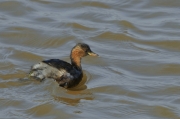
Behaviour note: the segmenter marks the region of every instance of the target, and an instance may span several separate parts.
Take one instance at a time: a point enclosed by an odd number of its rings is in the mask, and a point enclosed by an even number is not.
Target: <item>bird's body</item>
[[[69,88],[76,86],[82,80],[83,74],[81,66],[81,58],[87,55],[97,56],[97,54],[93,53],[90,48],[87,44],[79,43],[72,49],[70,57],[71,59],[71,64],[62,60],[58,59],[54,59],[46,60],[42,61],[37,64],[33,65],[31,69],[30,76],[37,78],[42,80],[46,78],[51,78],[55,80],[56,80],[60,87]]]

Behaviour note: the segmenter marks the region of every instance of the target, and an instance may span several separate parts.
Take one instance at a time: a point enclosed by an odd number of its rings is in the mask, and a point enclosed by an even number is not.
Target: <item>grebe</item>
[[[51,59],[42,61],[32,66],[31,69],[29,76],[37,78],[41,80],[45,79],[46,78],[51,78],[55,80],[56,80],[59,85],[60,86],[66,88],[71,88],[79,84],[79,83],[82,79],[83,75],[81,64],[81,58],[88,55],[93,56],[97,56],[99,55],[93,52],[92,52],[89,46],[89,45],[83,43],[79,43],[73,47],[70,54],[71,64],[67,62],[63,61],[59,59]]]

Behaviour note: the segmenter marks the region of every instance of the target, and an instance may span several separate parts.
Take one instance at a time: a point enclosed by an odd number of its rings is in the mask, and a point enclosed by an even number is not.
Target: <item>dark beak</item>
[[[99,55],[93,52],[88,52],[88,55],[93,56],[99,56]]]

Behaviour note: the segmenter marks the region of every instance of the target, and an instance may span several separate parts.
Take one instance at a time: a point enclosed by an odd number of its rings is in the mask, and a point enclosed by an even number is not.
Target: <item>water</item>
[[[180,24],[180,0],[122,0],[86,0],[82,1],[78,0],[70,0],[66,1],[62,0],[0,0],[0,85],[0,118],[5,119],[57,119],[61,118],[66,119],[90,119],[94,118],[103,119],[176,119],[180,119],[180,83],[179,79],[180,75],[180,30],[179,32]],[[44,59],[57,58],[70,62],[69,56],[71,48],[78,42],[83,42],[89,44],[92,50],[100,55],[100,57],[85,57],[82,61],[82,65],[84,74],[83,81],[75,88],[68,90],[58,87],[57,83],[52,80],[48,79],[43,82],[28,78],[27,74],[32,65]]]

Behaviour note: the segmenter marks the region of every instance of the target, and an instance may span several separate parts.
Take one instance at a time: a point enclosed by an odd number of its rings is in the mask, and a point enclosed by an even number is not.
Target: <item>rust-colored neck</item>
[[[72,48],[71,54],[70,58],[71,56],[71,64],[79,69],[81,69],[81,56],[82,58],[81,50],[78,48],[74,48],[73,50]]]

